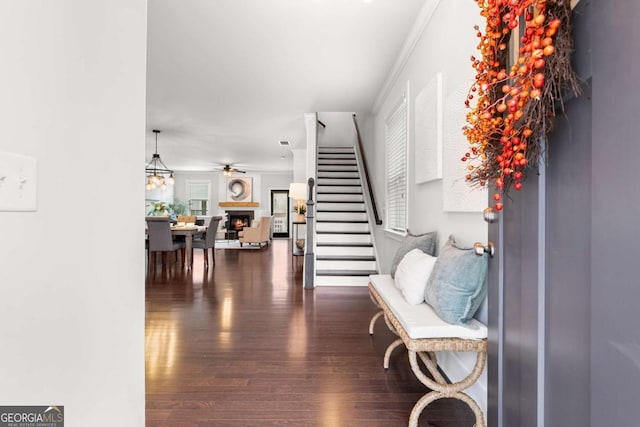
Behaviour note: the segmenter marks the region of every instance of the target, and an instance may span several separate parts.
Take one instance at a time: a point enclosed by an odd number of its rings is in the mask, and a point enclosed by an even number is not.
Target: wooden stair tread
[[[329,162],[325,160],[318,162],[318,166],[351,166],[355,167],[358,165],[355,163],[339,163]],[[340,159],[335,159],[338,160]]]
[[[321,204],[336,203],[342,203],[363,204],[366,202],[355,200],[357,201],[341,200],[330,201],[324,200],[320,200],[316,201],[317,205]],[[323,193],[326,194],[346,194],[344,193]]]
[[[375,270],[316,270],[316,276],[367,276],[379,273]]]
[[[373,247],[373,243],[369,242],[361,242],[363,243],[355,242],[343,242],[345,243],[337,242],[318,242],[317,241],[316,246],[321,247],[348,247],[352,248],[359,247]]]
[[[375,257],[370,255],[316,255],[316,260],[335,261],[375,261]]]
[[[366,210],[333,210],[319,209],[315,212],[319,213],[321,212],[328,213],[366,213]]]
[[[316,219],[316,222],[319,223],[368,223],[368,220],[322,220]]]
[[[333,192],[329,191],[325,192],[321,191],[319,191],[315,194],[332,195],[361,195],[364,194],[360,191],[361,192]]]
[[[316,234],[335,234],[339,235],[346,234],[351,234],[366,235],[371,234],[370,231],[316,231]]]

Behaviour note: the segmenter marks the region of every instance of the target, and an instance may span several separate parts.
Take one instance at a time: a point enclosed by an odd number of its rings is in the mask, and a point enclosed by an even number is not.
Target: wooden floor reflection
[[[176,265],[148,269],[146,287],[146,426],[287,427],[383,427],[406,426],[411,408],[426,390],[412,375],[405,350],[397,349],[392,358],[392,366],[386,374],[382,367],[384,349],[394,338],[381,321],[377,324],[375,337],[367,335],[368,322],[375,311],[365,288],[319,288],[311,292],[302,289],[302,258],[291,258],[290,241],[277,239],[271,246],[258,250],[216,250],[216,265],[204,270],[201,251],[196,252],[193,271],[187,271]],[[421,417],[420,426],[472,427],[474,423],[471,411],[458,401],[444,400],[433,403]]]

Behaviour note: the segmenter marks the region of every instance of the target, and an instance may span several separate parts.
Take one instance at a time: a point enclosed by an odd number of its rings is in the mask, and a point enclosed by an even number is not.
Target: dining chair
[[[183,254],[182,258],[184,261],[184,254],[185,242],[174,241],[172,237],[170,222],[168,217],[146,217],[148,237],[149,266],[154,265],[155,259],[155,253],[160,252],[162,253],[162,264],[165,264],[166,253],[170,252],[174,253],[174,262],[178,260],[175,254],[178,249],[182,249]]]
[[[208,249],[212,249],[212,261],[215,266],[215,242],[217,231],[219,224],[222,219],[222,216],[215,216],[211,218],[209,224],[207,228],[207,232],[205,233],[204,238],[194,239],[191,246],[195,249],[203,249],[204,255],[204,266],[208,268],[209,262]],[[191,259],[193,262],[193,255]]]

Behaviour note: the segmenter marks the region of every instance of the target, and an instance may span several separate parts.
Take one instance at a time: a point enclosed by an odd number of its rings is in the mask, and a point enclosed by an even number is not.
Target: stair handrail
[[[352,114],[354,124],[356,132],[357,138],[357,146],[360,156],[362,160],[362,164],[364,171],[364,175],[369,197],[375,220],[376,225],[382,225],[383,222],[379,215],[375,199],[374,192],[369,175],[367,163],[364,150],[362,143],[361,136],[356,118],[356,114]]]

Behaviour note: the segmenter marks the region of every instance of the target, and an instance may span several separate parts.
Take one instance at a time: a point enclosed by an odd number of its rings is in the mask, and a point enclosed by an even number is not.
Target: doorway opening
[[[271,214],[273,217],[273,237],[290,238],[290,207],[289,190],[271,190],[270,197],[271,203]]]

